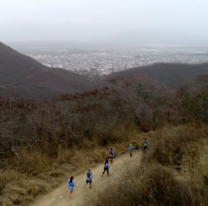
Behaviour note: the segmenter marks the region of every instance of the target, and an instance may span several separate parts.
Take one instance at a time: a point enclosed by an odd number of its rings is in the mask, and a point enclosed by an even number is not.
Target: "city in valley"
[[[184,63],[195,64],[208,62],[208,47],[173,47],[151,46],[141,47],[119,49],[104,49],[106,48],[98,49],[58,49],[54,52],[47,51],[42,53],[28,54],[28,55],[46,66],[51,67],[61,68],[75,72],[80,74],[84,74],[90,77],[97,76],[101,76],[105,75],[130,68],[164,62],[165,63]]]

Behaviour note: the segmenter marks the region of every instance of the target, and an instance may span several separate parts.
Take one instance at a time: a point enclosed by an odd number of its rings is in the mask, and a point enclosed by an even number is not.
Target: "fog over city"
[[[208,62],[208,16],[207,12],[208,4],[207,0],[128,0],[46,0],[1,0],[0,7],[0,40],[20,52],[25,54],[50,67],[62,68],[83,74],[94,75],[103,75],[129,68],[151,64],[159,62],[178,63],[201,63]]]
[[[205,38],[208,34],[208,16],[207,12],[208,4],[208,0],[167,0],[112,0],[75,0],[17,0],[1,0],[0,5],[0,40],[3,41],[92,41],[99,40],[106,37],[109,38],[111,34],[115,37],[116,34],[135,31],[142,31],[142,36],[150,31],[157,31],[157,35],[161,35],[161,31],[166,31],[165,36],[169,31],[172,35],[176,34],[184,37],[184,34],[193,40],[193,36],[197,42],[200,39],[208,40]],[[120,35],[128,38],[128,33]]]

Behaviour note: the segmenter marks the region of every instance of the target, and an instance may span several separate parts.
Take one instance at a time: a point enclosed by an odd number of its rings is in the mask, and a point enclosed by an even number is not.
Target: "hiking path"
[[[74,176],[74,180],[76,183],[76,185],[72,194],[72,198],[68,198],[69,192],[67,181],[57,188],[50,193],[42,197],[37,198],[34,202],[29,205],[32,206],[66,206],[70,205],[75,206],[81,206],[85,203],[88,196],[92,197],[92,195],[97,195],[98,192],[102,192],[107,187],[109,182],[116,181],[122,176],[122,169],[129,165],[130,164],[135,164],[133,163],[135,159],[139,161],[140,163],[141,157],[141,152],[137,151],[134,151],[133,156],[134,157],[130,157],[128,152],[127,153],[115,158],[113,164],[110,163],[110,167],[109,170],[110,174],[108,177],[106,173],[101,177],[103,171],[104,165],[104,161],[96,167],[92,169],[92,176],[93,174],[92,183],[92,188],[89,188],[89,184],[84,188],[83,188],[86,183],[86,175],[84,172],[83,174],[78,176]]]

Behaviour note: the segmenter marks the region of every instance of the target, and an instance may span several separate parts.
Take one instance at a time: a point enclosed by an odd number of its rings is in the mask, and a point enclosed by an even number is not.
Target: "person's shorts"
[[[69,188],[72,192],[74,189],[74,187],[69,187]]]
[[[147,149],[147,146],[144,146],[144,149]]]
[[[91,181],[87,180],[86,179],[86,183],[92,183],[92,179]]]

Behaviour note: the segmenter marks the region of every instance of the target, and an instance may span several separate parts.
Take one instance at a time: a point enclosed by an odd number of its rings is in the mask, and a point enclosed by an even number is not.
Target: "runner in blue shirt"
[[[109,160],[112,164],[113,163],[113,159],[115,154],[112,148],[111,148],[109,152]]]
[[[134,156],[133,155],[132,152],[134,149],[134,148],[132,144],[129,144],[130,157]]]
[[[107,159],[104,163],[104,170],[102,174],[102,177],[104,175],[105,171],[107,171],[107,175],[109,175],[109,166],[108,161]]]
[[[74,180],[73,179],[73,175],[67,182],[67,183],[69,186],[69,190],[70,190],[69,194],[69,198],[71,198],[72,193],[76,184]]]
[[[92,181],[92,169],[88,169],[90,170],[86,172],[87,177],[86,180],[86,185],[83,187],[86,188],[84,187],[89,183],[89,188],[93,188],[91,187]]]
[[[149,142],[147,139],[148,138],[145,138],[143,151],[145,152],[148,148]]]

